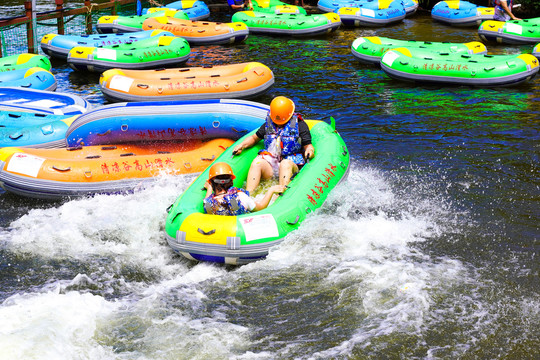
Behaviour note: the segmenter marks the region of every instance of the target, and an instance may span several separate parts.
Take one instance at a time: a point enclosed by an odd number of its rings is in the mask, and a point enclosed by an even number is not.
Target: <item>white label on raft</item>
[[[517,34],[522,35],[522,29],[523,29],[521,25],[519,25],[507,22],[506,25],[506,29],[509,33],[510,32]]]
[[[393,63],[399,56],[400,55],[393,51],[389,51],[385,53],[381,60],[383,63],[390,67],[391,67]]]
[[[258,215],[247,217],[243,217],[239,219],[241,225],[242,225],[246,237],[246,241],[251,241],[271,237],[275,237],[279,236],[279,232],[274,217],[270,214],[263,215]]]
[[[24,105],[28,106],[44,108],[51,108],[57,106],[64,106],[65,104],[63,103],[51,100],[37,100],[39,101],[35,101],[24,103]]]
[[[374,18],[375,16],[375,11],[371,9],[361,8],[361,15],[370,17]]]
[[[99,48],[98,47],[96,57],[99,58],[111,60],[116,60],[116,50],[111,49]]]
[[[119,90],[125,92],[129,92],[131,86],[134,81],[134,79],[130,78],[120,75],[116,75],[112,77],[112,78],[109,85],[109,88],[113,90]]]
[[[9,162],[7,167],[7,171],[21,174],[33,177],[37,177],[39,171],[45,159],[40,157],[23,153],[15,153],[11,158]]]

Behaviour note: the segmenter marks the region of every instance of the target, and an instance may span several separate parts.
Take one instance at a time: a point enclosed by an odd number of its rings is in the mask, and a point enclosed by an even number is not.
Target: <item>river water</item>
[[[333,117],[351,152],[352,168],[347,181],[334,190],[326,204],[272,251],[266,260],[239,267],[191,262],[174,254],[166,243],[164,229],[167,208],[189,184],[190,178],[160,178],[155,185],[129,195],[102,196],[59,202],[43,202],[0,192],[0,359],[524,359],[539,358],[540,299],[539,294],[539,143],[540,79],[512,88],[478,89],[466,87],[417,86],[389,79],[378,67],[360,64],[351,53],[350,44],[359,36],[381,36],[415,40],[464,42],[479,40],[476,28],[454,28],[433,22],[428,14],[417,14],[394,26],[379,29],[343,28],[326,37],[301,39],[251,35],[243,45],[193,47],[187,67],[260,60],[274,70],[274,88],[254,101],[266,103],[279,94],[293,98],[304,117],[327,120]],[[57,91],[78,94],[98,106],[106,103],[98,84],[98,75],[75,72],[55,59],[52,70],[59,84]],[[532,46],[507,46],[488,44],[490,54],[531,52]],[[226,15],[212,15],[211,20],[227,20]]]

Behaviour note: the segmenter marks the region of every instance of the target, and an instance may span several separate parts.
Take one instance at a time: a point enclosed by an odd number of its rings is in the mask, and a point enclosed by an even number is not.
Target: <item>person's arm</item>
[[[263,199],[260,200],[255,202],[256,204],[254,211],[258,211],[266,208],[268,205],[274,193],[282,193],[286,190],[286,186],[284,185],[275,185],[271,187],[270,187],[263,198]]]
[[[314,148],[311,141],[311,134],[308,126],[304,121],[300,121],[302,122],[299,122],[299,131],[302,145],[303,145],[305,159],[310,159],[314,157]]]
[[[509,9],[508,4],[506,0],[501,0],[501,6],[508,15],[514,20],[522,20],[513,15],[511,9]]]
[[[237,155],[241,153],[243,149],[245,149],[249,148],[253,146],[260,140],[261,140],[255,133],[244,140],[238,145],[233,149],[233,155]]]
[[[212,194],[213,190],[212,191],[212,187],[208,180],[207,180],[204,185],[204,187],[207,191],[205,197],[205,199]]]

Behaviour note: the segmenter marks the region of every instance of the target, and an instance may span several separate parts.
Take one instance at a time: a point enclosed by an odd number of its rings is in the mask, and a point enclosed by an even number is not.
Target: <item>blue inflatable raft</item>
[[[0,110],[9,111],[15,111],[32,112],[45,114],[68,115],[79,115],[88,111],[92,107],[86,100],[78,96],[71,94],[11,87],[0,88]]]
[[[6,72],[0,72],[0,87],[18,87],[41,90],[51,91],[55,91],[57,87],[57,83],[53,74],[43,68],[37,67],[33,67],[28,69],[22,69]]]
[[[120,103],[102,106],[77,118],[71,125],[66,134],[66,145],[70,147],[84,145],[105,145],[123,143],[155,141],[161,141],[204,140],[216,138],[225,138],[236,140],[263,124],[269,110],[268,105],[242,100],[221,100],[179,101],[127,103]]]
[[[494,7],[488,7],[478,6],[466,1],[448,0],[446,1],[441,1],[434,5],[431,12],[431,15],[433,19],[448,25],[459,26],[465,27],[466,26],[479,26],[484,20],[492,20],[494,16]]]
[[[129,43],[155,36],[174,36],[172,33],[161,30],[152,30],[148,31],[141,31],[126,33],[113,33],[105,34],[83,35],[79,36],[75,35],[68,35],[48,34],[44,36],[41,41],[41,47],[44,53],[52,57],[58,58],[66,60],[71,49],[77,46],[102,47],[115,45]]]
[[[4,111],[0,111],[0,147],[22,147],[45,148],[58,148],[65,147],[65,134],[71,123],[79,116],[57,115],[23,112]]]
[[[188,1],[185,0],[173,2],[163,7],[167,9],[181,10],[185,12],[189,19],[194,21],[201,20],[208,18],[210,14],[210,11],[208,7],[203,1],[194,0]],[[155,10],[155,8],[143,9],[143,15],[147,13],[151,9]]]

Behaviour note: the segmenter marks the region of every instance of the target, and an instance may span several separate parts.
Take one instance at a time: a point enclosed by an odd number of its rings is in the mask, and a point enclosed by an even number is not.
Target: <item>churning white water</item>
[[[442,197],[416,197],[417,188],[408,189],[406,197],[396,192],[391,181],[377,170],[355,166],[346,181],[333,192],[324,207],[311,216],[264,260],[236,268],[206,263],[194,263],[175,255],[165,242],[164,229],[167,208],[188,185],[191,179],[164,177],[151,187],[129,195],[98,196],[70,201],[52,208],[31,210],[0,233],[1,247],[21,261],[35,261],[34,274],[19,273],[20,281],[32,276],[32,286],[8,296],[0,306],[0,359],[220,359],[329,358],[353,356],[359,348],[377,349],[379,343],[391,341],[393,336],[425,337],[424,343],[430,342],[424,329],[435,326],[459,305],[452,303],[441,307],[440,302],[452,298],[452,288],[472,287],[469,297],[460,296],[462,319],[454,319],[470,325],[471,333],[476,326],[487,327],[491,320],[486,304],[479,300],[474,290],[478,286],[474,273],[458,260],[427,254],[417,244],[441,236],[453,222],[452,210]],[[452,349],[459,354],[467,336],[457,340]],[[445,350],[427,346],[433,357]],[[429,311],[438,302],[439,312]]]

